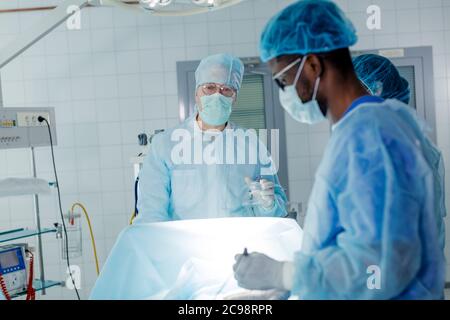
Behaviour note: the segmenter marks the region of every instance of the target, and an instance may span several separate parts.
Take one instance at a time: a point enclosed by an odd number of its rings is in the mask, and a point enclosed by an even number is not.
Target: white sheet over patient
[[[224,218],[220,219],[191,220],[132,225],[122,232],[113,248],[91,293],[90,299],[219,299],[244,291],[238,287],[233,275],[234,256],[247,248],[249,252],[261,252],[279,260],[293,260],[293,254],[301,248],[302,231],[294,220],[277,218]]]

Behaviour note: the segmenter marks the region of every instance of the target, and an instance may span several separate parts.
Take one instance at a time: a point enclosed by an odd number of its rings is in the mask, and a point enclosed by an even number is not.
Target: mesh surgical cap
[[[370,90],[373,95],[379,96],[384,99],[396,99],[408,104],[410,100],[410,86],[407,80],[402,77],[397,69],[389,59],[375,54],[360,55],[352,60],[355,68],[356,74],[366,87]]]
[[[208,56],[201,61],[195,73],[196,88],[206,83],[216,83],[226,85],[231,87],[238,91],[240,90],[244,72],[244,65],[240,59],[229,54],[218,54],[216,55]]]
[[[272,18],[266,26],[262,34],[260,44],[261,59],[265,62],[283,55],[306,55],[312,53],[323,53],[349,47],[353,45],[357,42],[356,30],[351,22],[344,14],[338,6],[331,1],[321,0],[306,0],[299,1],[289,6]]]

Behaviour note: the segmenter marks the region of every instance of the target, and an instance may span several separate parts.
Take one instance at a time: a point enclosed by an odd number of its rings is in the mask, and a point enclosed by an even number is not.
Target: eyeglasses
[[[304,60],[302,56],[291,63],[279,72],[273,76],[273,79],[280,88],[284,91],[284,90],[287,85],[286,81],[283,76],[284,74],[296,65]]]
[[[202,92],[206,95],[212,95],[219,92],[221,94],[226,97],[230,98],[235,96],[236,92],[236,90],[228,86],[225,86],[213,83],[208,83],[201,86],[202,90]]]

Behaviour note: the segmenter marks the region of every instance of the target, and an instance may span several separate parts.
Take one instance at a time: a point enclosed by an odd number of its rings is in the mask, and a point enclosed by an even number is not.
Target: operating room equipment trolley
[[[47,119],[50,125],[54,146],[56,142],[55,114],[53,108],[5,108],[0,106],[0,149],[22,149],[26,148],[30,150],[31,167],[32,175],[28,180],[38,180],[37,176],[35,156],[35,147],[50,146],[50,142],[48,128],[45,123],[41,123],[36,119],[41,116]],[[39,277],[33,281],[33,288],[45,295],[48,288],[63,285],[65,282],[48,280],[45,277],[42,238],[43,234],[54,233],[58,232],[57,226],[46,228],[41,227],[41,222],[38,191],[33,191],[33,187],[26,190],[21,190],[16,186],[15,190],[17,195],[33,195],[34,207],[35,229],[21,228],[5,231],[0,231],[0,246],[13,241],[33,237],[37,237],[37,260],[39,268]],[[15,195],[11,186],[11,190],[0,192],[0,197]],[[11,298],[16,298],[27,293],[27,292],[11,295]],[[20,178],[16,179],[20,182]],[[48,187],[50,189],[51,182]]]

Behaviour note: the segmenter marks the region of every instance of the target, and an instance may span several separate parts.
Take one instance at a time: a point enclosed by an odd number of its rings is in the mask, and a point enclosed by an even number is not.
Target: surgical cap
[[[206,83],[216,83],[229,86],[239,91],[240,89],[244,73],[244,65],[240,59],[229,54],[218,54],[216,55],[208,56],[201,61],[195,73],[196,87],[198,87]]]
[[[384,99],[396,99],[405,103],[409,104],[411,92],[409,82],[401,76],[398,70],[389,59],[375,54],[365,54],[357,57],[353,59],[356,74],[366,87],[370,90],[373,95],[379,96]]]
[[[306,0],[299,1],[289,6],[272,18],[266,26],[262,34],[260,45],[261,59],[265,62],[283,55],[304,55],[312,53],[322,53],[350,47],[357,42],[356,30],[351,22],[344,14],[338,6],[331,1],[321,0]]]

